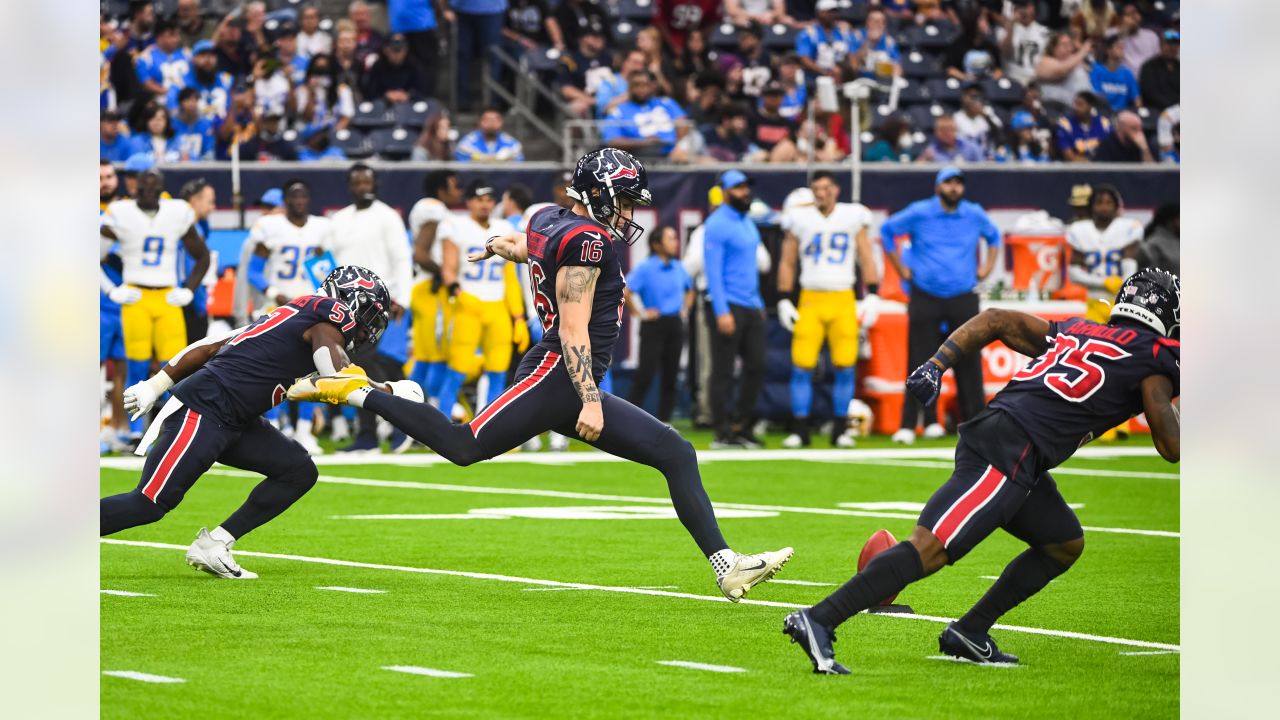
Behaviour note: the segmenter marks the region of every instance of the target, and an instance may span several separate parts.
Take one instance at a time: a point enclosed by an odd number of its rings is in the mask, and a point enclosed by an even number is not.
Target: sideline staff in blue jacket
[[[942,331],[943,324],[952,331],[979,312],[978,296],[974,291],[976,284],[990,274],[999,255],[1000,233],[979,204],[963,200],[965,177],[960,169],[950,165],[938,172],[935,183],[936,195],[913,203],[884,222],[881,228],[881,239],[887,257],[909,288],[908,320],[909,324],[907,372],[922,364],[945,338]],[[961,421],[972,418],[985,406],[980,356],[975,354],[954,365]],[[920,406],[910,393],[905,393],[900,429],[892,438],[897,442],[913,443]],[[926,437],[936,437],[946,433],[937,421],[936,406],[925,409]],[[912,244],[905,258],[895,239],[906,235]],[[980,239],[987,245],[986,258],[979,269],[977,247]]]

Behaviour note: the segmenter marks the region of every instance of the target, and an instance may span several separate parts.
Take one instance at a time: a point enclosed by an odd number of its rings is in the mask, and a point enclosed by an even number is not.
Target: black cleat
[[[811,618],[807,610],[799,610],[787,615],[784,620],[783,633],[790,636],[793,643],[797,643],[805,651],[812,663],[815,674],[829,674],[838,675],[851,674],[849,670],[835,660],[832,644],[836,640],[834,632]]]
[[[980,664],[1015,664],[1019,662],[1016,656],[1001,652],[992,638],[988,634],[977,637],[965,633],[959,629],[956,622],[948,625],[939,637],[939,650],[947,655]]]

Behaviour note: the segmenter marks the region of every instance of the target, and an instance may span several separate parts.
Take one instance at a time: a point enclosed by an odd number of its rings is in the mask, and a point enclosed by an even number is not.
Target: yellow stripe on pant
[[[795,367],[808,370],[815,368],[824,342],[829,344],[833,364],[837,367],[853,367],[856,363],[858,352],[858,326],[856,314],[856,301],[853,290],[825,291],[803,289],[800,294],[798,306],[799,317],[793,330],[792,361]]]
[[[185,321],[182,308],[167,304],[165,297],[172,288],[149,289],[138,288],[143,295],[138,302],[121,307],[121,323],[127,360],[140,361],[155,358],[166,362],[187,346]]]

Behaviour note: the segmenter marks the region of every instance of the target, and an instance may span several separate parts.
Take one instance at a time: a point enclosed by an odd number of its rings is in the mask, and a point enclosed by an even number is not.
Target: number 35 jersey
[[[825,216],[814,206],[798,207],[787,213],[783,228],[797,238],[800,263],[799,286],[803,289],[826,291],[850,290],[854,285],[854,264],[857,258],[856,237],[863,228],[869,228],[872,221],[871,213],[864,205],[853,203],[837,203],[830,214]]]
[[[154,214],[143,211],[133,199],[115,201],[111,203],[102,219],[102,225],[112,229],[118,240],[123,264],[123,279],[125,283],[152,288],[165,288],[178,286],[179,247],[183,237],[195,221],[194,211],[186,201],[161,198],[158,209]]]
[[[296,298],[247,326],[223,345],[215,355],[198,371],[177,384],[172,391],[183,403],[200,413],[210,415],[225,426],[239,428],[282,401],[288,386],[296,379],[315,371],[312,343],[303,336],[312,327],[325,321],[339,328],[346,342],[351,342],[356,332],[356,323],[353,315],[345,305],[331,297],[309,295]]]
[[[326,247],[331,229],[330,220],[317,216],[309,216],[305,224],[299,227],[282,215],[269,215],[258,219],[248,236],[251,243],[264,245],[270,252],[266,272],[269,283],[281,293],[291,298],[303,295],[312,295],[316,290],[316,286],[309,276],[305,264],[319,247]]]
[[[1180,393],[1180,343],[1139,325],[1104,325],[1076,317],[1049,323],[1048,350],[1014,375],[1011,381],[991,400],[990,407],[1004,411],[1018,421],[1051,468],[1067,460],[1080,446],[1143,411],[1141,382],[1150,375],[1164,375],[1172,381],[1174,398]]]
[[[593,373],[598,383],[608,368],[621,323],[625,282],[620,262],[610,234],[598,224],[561,207],[551,206],[536,213],[529,220],[526,234],[528,251],[530,280],[534,296],[534,304],[544,329],[544,336],[539,346],[563,355],[559,333],[560,319],[556,287],[557,275],[561,267],[575,266],[599,268],[588,331],[593,363]]]

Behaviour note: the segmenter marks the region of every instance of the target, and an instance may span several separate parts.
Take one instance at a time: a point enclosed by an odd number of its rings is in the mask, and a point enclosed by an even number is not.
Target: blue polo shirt
[[[993,250],[1000,245],[1000,232],[979,204],[962,200],[954,212],[945,212],[937,195],[915,202],[887,219],[881,226],[881,241],[887,253],[894,250],[897,237],[907,235],[911,241],[911,251],[903,260],[912,273],[911,286],[931,295],[948,298],[972,291],[976,284],[978,266],[977,245],[980,238]]]
[[[675,259],[662,260],[655,253],[634,268],[626,278],[627,286],[638,296],[646,309],[656,309],[661,316],[669,316],[678,315],[682,309],[685,293],[692,288],[691,280],[680,262]]]
[[[1095,63],[1090,74],[1094,90],[1106,98],[1112,110],[1118,112],[1134,105],[1140,96],[1138,84],[1132,72],[1125,65],[1120,65],[1113,71],[1101,63]]]
[[[704,271],[714,312],[718,316],[729,312],[729,304],[758,309],[765,307],[759,290],[759,277],[756,258],[760,237],[757,226],[746,214],[739,212],[726,203],[715,210],[704,223]]]

